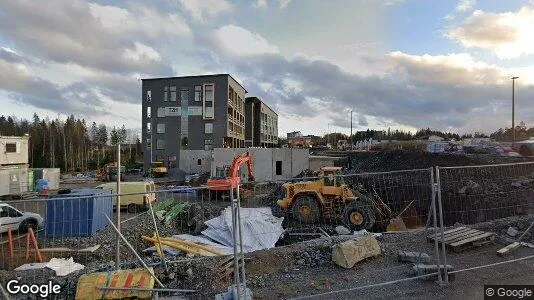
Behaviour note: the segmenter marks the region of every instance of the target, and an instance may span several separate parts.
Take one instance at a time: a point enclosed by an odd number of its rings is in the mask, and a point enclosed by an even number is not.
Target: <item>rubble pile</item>
[[[300,266],[314,267],[321,266],[330,265],[332,260],[332,252],[331,247],[322,247],[320,248],[310,248],[296,254],[295,256],[295,260],[297,267]]]

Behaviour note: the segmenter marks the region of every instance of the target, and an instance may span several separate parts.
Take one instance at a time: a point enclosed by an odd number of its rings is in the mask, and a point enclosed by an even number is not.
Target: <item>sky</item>
[[[298,130],[305,134],[321,135],[332,131],[349,133],[352,113],[353,130],[429,128],[464,133],[477,131],[488,133],[511,125],[512,103],[512,76],[520,76],[515,82],[516,119],[534,127],[534,0],[210,0],[156,0],[152,1],[98,0],[3,1],[0,5],[0,114],[31,119],[34,113],[51,118],[65,118],[70,115],[110,126],[141,127],[141,78],[229,73],[248,89],[248,96],[258,96],[279,114],[279,135]]]

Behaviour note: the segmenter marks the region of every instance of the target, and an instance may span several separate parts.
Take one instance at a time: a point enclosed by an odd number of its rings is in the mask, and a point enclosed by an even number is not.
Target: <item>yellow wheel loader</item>
[[[289,216],[301,223],[317,223],[321,218],[330,219],[341,219],[346,226],[353,230],[371,229],[375,223],[375,216],[373,202],[370,198],[357,192],[355,193],[344,183],[343,178],[340,174],[341,167],[324,167],[320,169],[319,180],[290,183],[286,183],[282,185],[281,195],[282,199],[278,200],[276,205],[273,209],[273,213],[277,216]]]

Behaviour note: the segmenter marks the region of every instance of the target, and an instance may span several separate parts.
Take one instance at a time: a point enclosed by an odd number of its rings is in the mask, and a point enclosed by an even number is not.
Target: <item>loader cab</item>
[[[342,195],[341,187],[344,183],[343,179],[340,174],[341,167],[322,167],[321,170],[321,175],[323,183],[323,187],[322,187],[321,191],[324,195],[337,196]]]

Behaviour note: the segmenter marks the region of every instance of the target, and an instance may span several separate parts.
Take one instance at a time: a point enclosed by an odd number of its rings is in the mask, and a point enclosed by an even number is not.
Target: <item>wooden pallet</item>
[[[492,242],[495,238],[495,234],[490,232],[485,232],[480,230],[463,227],[458,227],[444,232],[444,241],[447,248],[455,252],[460,252],[474,247],[478,247]],[[436,238],[441,245],[441,232],[438,232],[438,234],[432,234],[426,237],[429,242],[433,242]]]

